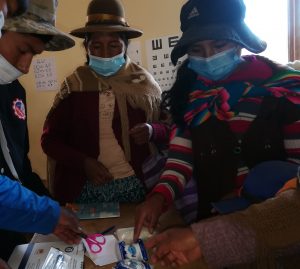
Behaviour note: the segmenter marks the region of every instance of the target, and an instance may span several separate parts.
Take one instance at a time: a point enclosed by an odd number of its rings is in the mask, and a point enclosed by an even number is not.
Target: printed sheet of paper
[[[172,64],[170,56],[172,50],[177,43],[181,35],[171,35],[169,36],[159,37],[151,39],[146,41],[147,65],[148,71],[153,75],[155,79],[158,83],[163,91],[170,89],[174,82],[176,77],[176,73],[177,67],[181,64],[183,59],[179,60],[176,66]]]
[[[36,89],[40,91],[49,90],[56,90],[58,89],[58,85],[56,69],[55,60],[52,56],[48,58],[40,58],[34,59],[32,64],[35,78],[35,81]]]
[[[78,245],[70,245],[66,244],[61,241],[56,242],[33,243],[21,245],[17,246],[10,257],[8,263],[12,269],[41,269],[51,248],[52,247],[56,248],[67,254],[67,255],[71,257],[71,262],[70,260],[69,268],[74,269],[83,269],[84,253],[84,248],[82,242]]]

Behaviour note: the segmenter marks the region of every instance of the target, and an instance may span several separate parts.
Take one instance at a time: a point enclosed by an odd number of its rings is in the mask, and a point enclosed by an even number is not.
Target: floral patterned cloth
[[[286,70],[274,76],[261,85],[256,85],[249,82],[233,81],[218,87],[215,86],[211,87],[202,80],[197,80],[192,89],[189,95],[189,104],[186,112],[184,116],[184,119],[188,126],[193,127],[200,125],[213,115],[222,120],[228,120],[234,116],[234,106],[243,98],[247,97],[247,98],[263,96],[273,96],[279,98],[284,97],[293,103],[299,105],[300,103],[300,86],[299,71]]]
[[[91,182],[87,181],[79,197],[77,198],[76,203],[86,203],[109,202],[140,202],[144,200],[146,193],[144,187],[139,179],[135,176],[132,176],[121,179],[113,180],[112,181],[100,186],[91,183]]]

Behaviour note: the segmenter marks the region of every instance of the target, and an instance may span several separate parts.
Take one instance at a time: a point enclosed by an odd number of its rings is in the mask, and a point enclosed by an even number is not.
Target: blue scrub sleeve
[[[47,234],[53,232],[58,222],[61,210],[59,204],[55,201],[45,196],[39,196],[23,186],[18,182],[10,179],[4,176],[0,176],[0,228],[14,231]]]

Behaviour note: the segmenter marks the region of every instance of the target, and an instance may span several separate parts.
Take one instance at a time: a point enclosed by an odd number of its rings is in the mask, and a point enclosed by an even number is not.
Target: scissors
[[[106,242],[104,235],[100,234],[91,234],[93,235],[89,235],[83,240],[85,240],[89,248],[92,253],[97,254],[101,252],[102,250],[102,246],[104,246]]]

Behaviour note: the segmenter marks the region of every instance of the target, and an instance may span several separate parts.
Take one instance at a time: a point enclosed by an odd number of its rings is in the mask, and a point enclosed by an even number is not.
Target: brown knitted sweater
[[[277,196],[262,203],[253,205],[246,210],[227,215],[211,218],[192,225],[192,229],[199,241],[203,254],[204,259],[213,268],[264,268],[300,268],[300,190],[289,190]]]

